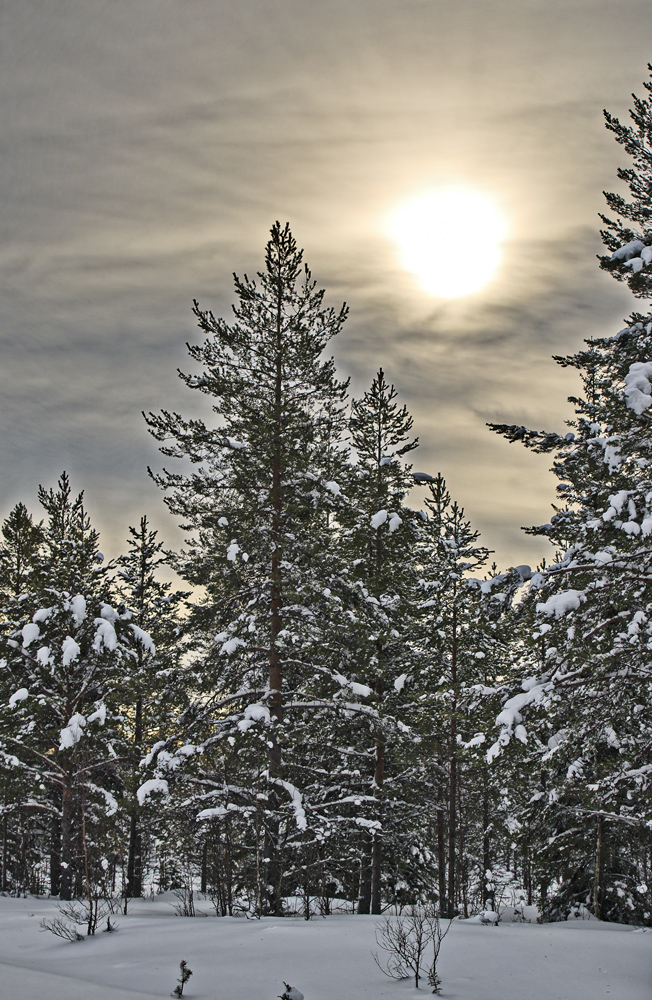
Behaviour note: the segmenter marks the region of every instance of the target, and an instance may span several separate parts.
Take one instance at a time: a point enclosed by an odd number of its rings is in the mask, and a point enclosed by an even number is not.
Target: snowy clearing
[[[417,992],[410,981],[394,982],[384,977],[373,962],[375,917],[339,915],[307,922],[300,918],[250,920],[212,917],[209,902],[198,904],[207,917],[185,918],[175,916],[170,902],[160,898],[131,903],[132,914],[116,917],[119,929],[115,934],[100,933],[79,943],[66,943],[39,928],[41,918],[56,915],[56,900],[0,898],[0,970],[3,997],[21,1000],[148,1000],[169,997],[177,981],[180,960],[185,959],[194,973],[182,995],[189,1000],[274,1000],[283,990],[283,980],[300,989],[308,1000],[395,1000],[431,995],[426,985]],[[579,920],[546,925],[501,923],[498,927],[482,926],[477,918],[455,923],[442,946],[439,966],[445,1000],[598,1000],[609,997],[619,1000],[648,1000],[652,994],[652,933],[627,926]]]

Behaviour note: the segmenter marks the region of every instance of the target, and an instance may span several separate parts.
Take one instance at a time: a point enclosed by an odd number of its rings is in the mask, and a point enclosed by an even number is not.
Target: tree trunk
[[[360,867],[360,881],[359,898],[357,910],[358,914],[369,914],[371,907],[372,862],[372,845],[370,835],[365,831],[363,835],[363,843]]]
[[[129,834],[126,894],[127,898],[138,898],[142,896],[142,836],[140,828],[139,806],[135,795],[131,804]],[[136,700],[136,710],[134,736],[134,748],[136,757],[140,758],[143,739],[142,698],[139,694]],[[139,650],[139,672],[142,668],[142,651]],[[137,775],[135,771],[131,780],[135,786],[137,779]],[[141,582],[141,587],[145,586]]]
[[[495,910],[495,883],[487,877],[487,871],[492,870],[493,866],[491,851],[490,822],[488,784],[486,768],[482,767],[483,785],[482,813],[483,833],[483,858],[482,862],[483,868],[482,876],[483,892],[483,908]]]
[[[62,791],[61,831],[61,871],[59,887],[59,895],[62,900],[72,900],[74,892],[74,836],[72,784],[70,775],[65,775]]]
[[[54,896],[59,895],[61,878],[61,820],[59,814],[52,817],[50,829],[50,894]]]
[[[453,695],[451,708],[449,754],[449,806],[448,829],[448,908],[447,917],[452,918],[455,914],[457,860],[456,855],[457,821],[457,720],[456,712],[457,708],[457,621],[456,608],[454,604],[452,619],[451,678]]]
[[[597,830],[595,864],[593,894],[593,904],[594,914],[597,919],[602,919],[602,914],[604,903],[604,874],[606,845],[604,820],[602,816],[598,816],[597,821]]]
[[[439,804],[436,811],[437,839],[438,882],[439,892],[439,906],[442,917],[446,917],[448,913],[446,871],[446,839],[445,828],[444,799],[443,788],[438,788]]]
[[[372,838],[371,881],[371,913],[378,916],[381,912],[381,891],[383,848],[382,830],[383,810],[383,799],[384,765],[385,749],[383,741],[379,740],[376,746],[376,764],[374,778],[374,782],[378,799],[377,803],[376,818],[380,826],[374,830]],[[377,692],[380,688],[380,683],[377,687]]]
[[[8,888],[7,868],[8,862],[8,817],[5,812],[3,819],[3,834],[2,857],[2,878],[0,882],[0,890],[6,892]],[[5,794],[5,808],[7,804],[7,797]]]

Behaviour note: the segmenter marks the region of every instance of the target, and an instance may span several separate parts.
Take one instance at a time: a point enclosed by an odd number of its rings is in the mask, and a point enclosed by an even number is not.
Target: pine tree
[[[0,891],[32,884],[28,871],[30,866],[27,861],[34,826],[38,821],[26,804],[29,799],[30,784],[15,768],[0,758],[0,809],[2,833]],[[37,563],[43,540],[42,525],[35,524],[24,503],[18,503],[9,514],[2,527],[2,542],[0,549],[0,627],[4,631],[11,629],[10,604],[28,587],[30,577]],[[3,670],[0,674],[0,698],[5,704],[14,692],[7,672]]]
[[[600,215],[607,228],[602,233],[603,241],[612,254],[600,258],[602,268],[611,272],[617,280],[626,282],[635,296],[647,298],[652,291],[652,164],[652,103],[649,96],[642,98],[632,95],[634,104],[630,112],[633,125],[623,124],[608,112],[604,112],[607,128],[614,133],[616,140],[631,158],[632,166],[618,169],[618,177],[629,187],[630,199],[620,194],[604,192],[608,207],[616,218]],[[652,80],[643,83],[648,95],[652,94]],[[648,64],[648,69],[652,74],[652,65]]]
[[[14,693],[0,710],[3,759],[31,784],[31,809],[52,818],[51,889],[65,900],[82,891],[90,892],[92,883],[103,878],[99,854],[92,843],[106,816],[115,813],[120,778],[117,766],[121,736],[115,695],[121,678],[134,660],[138,643],[150,641],[129,623],[130,615],[115,609],[107,574],[98,549],[98,536],[91,525],[83,504],[83,494],[73,497],[69,480],[64,472],[55,490],[38,489],[47,518],[42,551],[27,586],[7,608],[10,624],[2,640],[5,667]]]
[[[0,548],[0,605],[4,605],[5,601],[11,597],[17,597],[26,587],[37,560],[44,536],[41,524],[35,524],[24,503],[18,503],[9,514],[2,527],[3,542]]]
[[[199,695],[192,738],[206,750],[197,778],[203,789],[204,819],[239,812],[239,821],[248,826],[255,856],[257,908],[278,911],[281,905],[283,844],[292,828],[310,835],[300,787],[305,783],[300,755],[293,755],[320,709],[339,642],[333,620],[340,562],[334,543],[334,512],[340,490],[338,479],[345,458],[340,445],[347,385],[335,379],[333,360],[323,356],[329,340],[339,332],[347,313],[326,308],[288,226],[274,225],[266,248],[265,267],[256,280],[235,278],[237,301],[232,325],[195,305],[195,314],[207,339],[188,350],[200,370],[200,374],[180,374],[186,386],[205,395],[213,410],[213,425],[165,411],[146,419],[165,456],[191,460],[192,472],[164,472],[154,478],[168,494],[166,502],[192,536],[176,567],[185,579],[204,588],[205,597],[194,618],[202,649],[193,669]]]
[[[350,429],[355,458],[345,492],[349,505],[341,512],[342,532],[342,551],[351,567],[350,593],[347,601],[351,650],[342,668],[349,680],[372,701],[374,716],[360,717],[357,753],[365,754],[372,767],[367,786],[358,789],[360,808],[359,823],[367,811],[368,833],[363,854],[358,912],[380,914],[383,882],[388,876],[390,848],[405,820],[406,801],[405,770],[405,725],[401,720],[401,703],[405,701],[404,685],[414,666],[415,652],[411,639],[411,612],[417,585],[411,554],[415,536],[415,513],[405,507],[405,496],[414,483],[404,459],[419,443],[410,437],[413,421],[405,406],[398,406],[396,389],[387,382],[381,368],[362,397],[352,403]],[[364,736],[366,729],[372,740],[372,750]],[[404,856],[405,851],[396,846],[393,852]],[[360,807],[367,800],[370,811]]]
[[[129,527],[128,552],[117,560],[117,590],[131,616],[132,629],[140,636],[149,636],[152,641],[141,641],[136,648],[136,660],[122,686],[122,696],[127,707],[123,716],[124,736],[129,752],[130,761],[125,771],[125,801],[129,822],[125,899],[142,896],[143,888],[143,834],[137,789],[141,782],[140,763],[151,746],[162,738],[162,719],[179,713],[187,700],[178,691],[184,678],[180,677],[179,662],[183,650],[180,612],[189,593],[172,590],[172,584],[159,580],[157,571],[171,563],[172,556],[157,539],[157,532],[151,529],[147,517],[143,515],[137,528]]]
[[[652,910],[639,841],[651,816],[647,757],[652,731],[648,697],[652,567],[647,539],[652,529],[652,491],[648,409],[652,403],[652,391],[647,376],[652,340],[652,318],[635,317],[616,337],[589,341],[586,349],[559,361],[576,369],[582,379],[584,395],[571,399],[575,410],[570,433],[560,435],[498,425],[493,429],[538,451],[552,452],[561,501],[549,523],[533,530],[549,538],[557,550],[552,563],[533,576],[522,611],[530,639],[521,653],[526,690],[512,694],[499,718],[504,744],[522,725],[525,710],[538,748],[539,770],[544,773],[537,799],[547,806],[540,814],[559,867],[568,873],[554,899],[547,900],[553,912],[567,912],[572,905],[589,904],[598,916],[608,919],[640,919]],[[591,878],[577,877],[592,852]]]
[[[429,796],[434,811],[439,905],[444,916],[452,917],[461,905],[468,910],[468,885],[473,876],[470,868],[485,871],[492,867],[489,829],[495,829],[496,783],[481,762],[482,733],[487,710],[486,692],[491,690],[505,658],[501,624],[511,604],[513,580],[493,567],[492,578],[481,582],[475,575],[485,567],[489,553],[457,502],[453,501],[440,473],[427,486],[425,521],[421,522],[418,549],[420,604],[418,640],[423,652],[418,688],[422,693],[417,709],[418,729],[431,754],[428,782],[434,793]]]
[[[520,610],[524,625],[518,652],[523,689],[513,688],[498,719],[502,731],[493,752],[508,743],[513,733],[525,735],[524,720],[531,731],[532,767],[538,771],[538,787],[532,794],[531,824],[543,835],[543,865],[553,862],[562,875],[556,893],[548,895],[550,872],[541,877],[544,909],[554,916],[582,904],[604,919],[652,919],[650,885],[650,786],[648,757],[652,728],[648,697],[652,567],[647,539],[652,530],[652,481],[650,477],[649,409],[652,404],[652,317],[635,313],[615,337],[589,340],[585,349],[556,361],[579,372],[584,394],[570,399],[575,415],[567,434],[533,431],[517,426],[491,425],[495,431],[536,451],[553,455],[559,502],[550,523],[531,530],[550,539],[556,550],[552,563],[534,575]],[[649,297],[652,234],[650,224],[652,103],[634,96],[630,127],[605,112],[607,126],[632,159],[632,166],[617,173],[628,186],[631,198],[607,193],[607,204],[618,218],[607,219],[603,239],[612,254],[600,262],[639,297]],[[643,85],[652,94],[652,80]]]

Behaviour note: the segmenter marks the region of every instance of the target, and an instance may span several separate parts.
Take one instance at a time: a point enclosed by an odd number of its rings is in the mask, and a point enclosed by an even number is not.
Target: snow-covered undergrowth
[[[384,978],[373,961],[375,917],[341,915],[305,921],[299,918],[248,920],[244,918],[182,918],[174,915],[170,902],[160,899],[133,902],[130,915],[116,917],[119,930],[112,934],[100,933],[79,943],[66,943],[39,929],[40,920],[56,914],[56,901],[35,898],[19,899],[0,897],[0,996],[17,1000],[142,1000],[169,997],[177,981],[180,960],[185,959],[194,974],[182,993],[187,1000],[272,1000],[282,993],[284,981],[296,986],[308,1000],[402,1000],[430,994],[426,987],[416,992],[410,981],[396,982]],[[443,945],[438,966],[443,984],[443,998],[450,1000],[603,1000],[648,1000],[652,994],[652,933],[586,919],[556,924],[501,923],[498,927],[484,926],[475,918],[455,922]]]

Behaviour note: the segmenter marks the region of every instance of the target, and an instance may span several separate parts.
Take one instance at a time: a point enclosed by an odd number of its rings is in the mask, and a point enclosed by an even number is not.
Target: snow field
[[[4,1000],[147,1000],[168,998],[177,981],[181,958],[194,971],[182,994],[188,1000],[273,1000],[282,993],[284,980],[304,993],[306,1000],[408,1000],[430,994],[426,984],[417,993],[411,981],[394,982],[384,977],[373,962],[375,917],[342,915],[305,921],[300,918],[251,920],[213,917],[208,903],[198,905],[208,916],[184,919],[175,915],[169,902],[159,899],[132,902],[129,916],[116,916],[119,930],[113,934],[100,933],[79,943],[67,943],[39,929],[40,919],[56,914],[56,900],[0,898],[0,997]],[[456,922],[442,945],[439,966],[445,1000],[649,1000],[652,995],[652,932],[589,920],[546,925],[501,923],[498,927],[482,926],[478,918]]]

